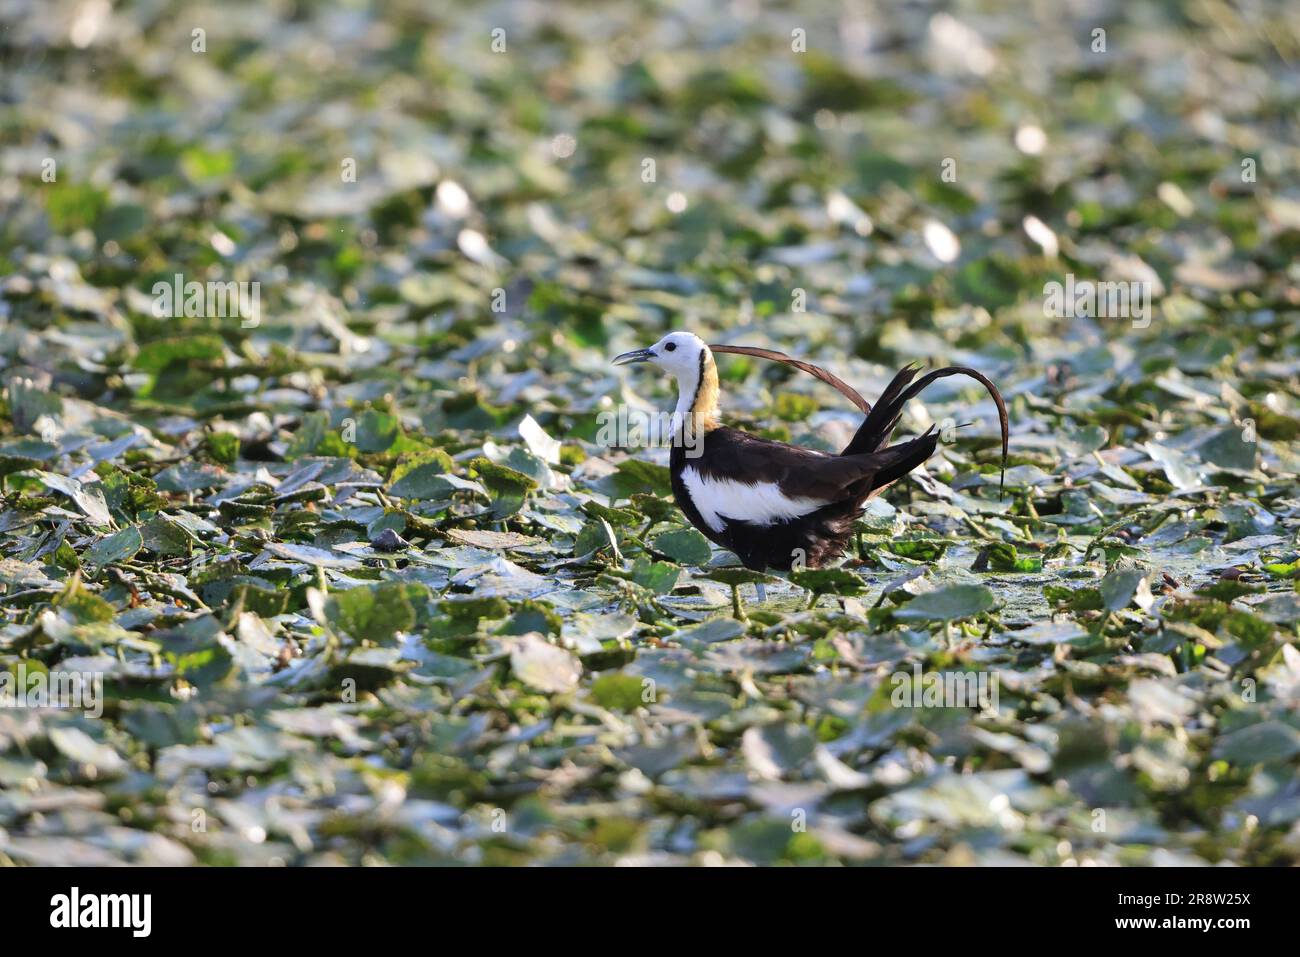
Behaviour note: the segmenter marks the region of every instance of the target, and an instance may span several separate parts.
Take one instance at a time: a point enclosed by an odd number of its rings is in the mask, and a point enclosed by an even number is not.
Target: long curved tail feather
[[[966,367],[952,366],[934,370],[913,381],[920,367],[909,364],[897,373],[841,455],[851,455],[878,451],[886,446],[901,416],[905,404],[938,379],[954,375],[965,375],[981,383],[990,394],[998,410],[1002,454],[1000,490],[1004,489],[1005,473],[1009,450],[1009,419],[1004,399],[992,381],[976,370]]]
[[[864,413],[870,413],[872,406],[854,388],[830,372],[814,364],[799,360],[777,351],[760,348],[720,344],[710,344],[708,348],[713,352],[746,355],[784,363],[807,373],[830,385],[848,398]]]

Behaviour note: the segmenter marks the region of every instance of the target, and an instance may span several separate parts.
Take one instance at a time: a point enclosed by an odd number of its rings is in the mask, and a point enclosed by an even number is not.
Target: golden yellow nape
[[[711,354],[706,349],[702,364],[700,381],[690,410],[691,424],[696,430],[707,431],[718,428],[721,424],[718,417],[719,381],[716,364]]]

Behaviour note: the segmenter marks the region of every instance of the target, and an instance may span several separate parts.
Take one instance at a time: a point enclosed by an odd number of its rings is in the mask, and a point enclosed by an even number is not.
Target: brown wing
[[[859,495],[892,482],[913,469],[932,454],[937,441],[937,434],[933,433],[872,453],[848,456],[836,456],[753,436],[732,428],[720,428],[706,433],[701,469],[710,477],[750,484],[764,482],[776,483],[785,496],[808,497],[832,502]]]

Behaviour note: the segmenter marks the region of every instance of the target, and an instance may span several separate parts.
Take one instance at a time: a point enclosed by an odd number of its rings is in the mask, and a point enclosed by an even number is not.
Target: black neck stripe
[[[702,388],[706,354],[704,350],[701,350],[699,358],[699,367],[697,377],[697,382],[691,402],[688,411],[694,413],[696,404],[698,400],[701,388]]]

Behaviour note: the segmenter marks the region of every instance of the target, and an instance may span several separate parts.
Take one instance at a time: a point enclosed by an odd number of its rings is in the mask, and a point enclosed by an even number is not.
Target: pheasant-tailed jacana
[[[651,347],[618,355],[613,363],[653,362],[676,378],[679,389],[669,467],[675,500],[693,526],[718,545],[733,551],[751,570],[817,568],[837,559],[844,551],[866,500],[926,461],[934,452],[940,435],[932,427],[922,436],[890,446],[888,442],[906,403],[936,379],[957,374],[972,376],[988,389],[999,411],[1004,469],[1008,450],[1008,420],[1004,401],[993,383],[980,373],[965,367],[943,367],[915,379],[919,369],[911,364],[898,372],[873,408],[854,389],[824,369],[773,351],[740,346],[708,345],[690,332],[672,332]],[[838,456],[761,438],[719,424],[718,411],[719,384],[713,352],[739,353],[786,363],[826,381],[851,399],[867,416],[849,443]]]

